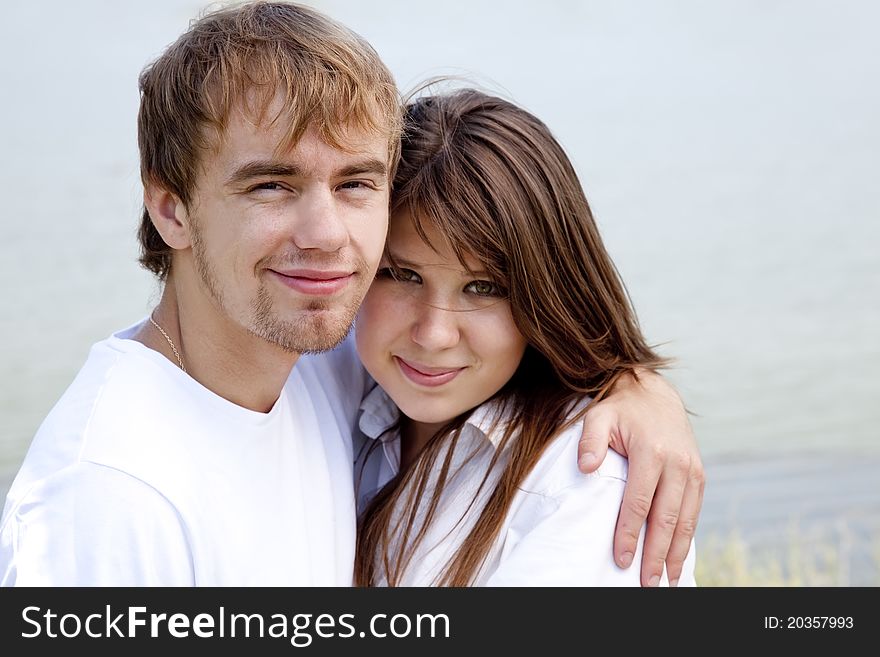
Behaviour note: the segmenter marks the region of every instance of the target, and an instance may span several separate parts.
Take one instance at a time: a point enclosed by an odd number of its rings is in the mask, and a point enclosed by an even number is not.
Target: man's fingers
[[[649,515],[641,568],[641,581],[643,586],[658,586],[676,528],[679,522],[685,490],[689,479],[691,460],[689,453],[667,458],[657,489]]]
[[[616,420],[613,414],[605,412],[597,406],[585,415],[582,434],[578,447],[578,465],[581,471],[586,474],[595,470],[605,459]]]
[[[630,456],[627,482],[615,532],[614,547],[615,560],[618,565],[625,568],[631,565],[636,549],[641,529],[646,521],[662,471],[663,461],[655,455],[645,460],[636,453]]]
[[[670,586],[676,586],[680,577],[684,562],[690,549],[695,534],[699,514],[702,504],[705,482],[705,474],[701,463],[697,463],[691,469],[685,490],[678,522],[673,537],[666,559],[666,568]]]

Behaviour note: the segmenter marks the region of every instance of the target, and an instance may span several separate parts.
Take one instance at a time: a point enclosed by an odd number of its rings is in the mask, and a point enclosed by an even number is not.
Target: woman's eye
[[[465,289],[479,296],[485,296],[498,297],[503,296],[502,290],[494,283],[487,281],[478,280],[468,284]]]
[[[377,272],[378,276],[391,279],[402,282],[421,282],[421,279],[417,273],[411,270],[407,269],[391,267],[383,267]]]

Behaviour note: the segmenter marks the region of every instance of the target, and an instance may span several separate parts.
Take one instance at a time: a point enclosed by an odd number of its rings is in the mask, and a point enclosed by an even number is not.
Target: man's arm
[[[632,562],[640,530],[646,519],[648,526],[641,566],[641,582],[643,586],[654,586],[659,580],[665,563],[670,584],[676,585],[695,533],[705,485],[705,474],[695,439],[681,398],[668,382],[656,373],[640,371],[637,379],[633,376],[620,377],[606,398],[592,406],[585,416],[583,433],[579,446],[579,467],[585,474],[593,471],[603,462],[609,446],[629,459],[629,475],[614,537],[614,557],[620,567],[628,567]]]

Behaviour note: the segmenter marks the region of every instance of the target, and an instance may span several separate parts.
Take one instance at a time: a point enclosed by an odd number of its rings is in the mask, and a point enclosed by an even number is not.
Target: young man
[[[387,229],[389,188],[396,163],[401,126],[400,109],[392,76],[369,45],[351,32],[310,9],[283,3],[256,3],[216,12],[201,19],[142,74],[139,139],[146,206],[140,232],[142,263],[164,282],[161,301],[148,319],[95,345],[77,378],[41,426],[9,494],[0,528],[0,582],[6,585],[350,585],[354,551],[355,519],[350,438],[367,379],[345,337],[378,265]],[[646,374],[641,383],[625,382],[590,414],[582,447],[587,469],[597,466],[609,444],[630,456],[630,486],[619,523],[615,552],[623,566],[647,514],[650,527],[641,581],[651,585],[668,559],[669,580],[675,579],[692,537],[702,493],[701,464],[679,399],[659,377]]]

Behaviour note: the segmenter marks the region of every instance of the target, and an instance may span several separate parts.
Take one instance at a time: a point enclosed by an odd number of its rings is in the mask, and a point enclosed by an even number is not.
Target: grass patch
[[[833,532],[811,533],[802,531],[794,521],[782,537],[771,541],[746,540],[740,531],[734,529],[724,536],[716,534],[701,538],[697,545],[696,579],[700,587],[756,587],[880,586],[880,529],[867,539],[856,535],[845,522],[841,521]]]

